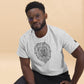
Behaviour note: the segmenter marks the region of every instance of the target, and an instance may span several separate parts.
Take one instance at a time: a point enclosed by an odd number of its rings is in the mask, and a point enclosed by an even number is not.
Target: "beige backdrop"
[[[19,59],[17,55],[16,54],[16,50],[17,52],[19,37],[20,39],[21,35],[25,33],[30,27],[28,23],[27,18],[25,14],[25,8],[26,4],[33,0],[4,0],[0,1],[0,84],[13,84],[14,81],[22,75],[22,73],[20,67]],[[84,50],[84,1],[82,0],[36,0],[42,2],[45,6],[46,7],[46,11],[48,15],[47,23],[54,26],[58,27],[65,30],[70,35],[76,40],[80,43],[81,46]],[[75,59],[69,54],[64,50],[65,58],[65,60],[68,66],[71,77],[72,77],[74,70],[75,63]],[[83,84],[84,82],[84,72],[80,79],[78,83],[79,84]]]

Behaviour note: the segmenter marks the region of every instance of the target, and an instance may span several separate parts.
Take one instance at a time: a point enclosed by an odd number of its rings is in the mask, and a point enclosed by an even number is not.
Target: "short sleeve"
[[[17,55],[20,57],[25,58],[29,58],[29,57],[26,50],[25,46],[25,42],[23,38],[21,37],[19,41],[19,45],[17,51]]]
[[[62,37],[63,43],[63,48],[71,54],[74,50],[75,52],[75,50],[79,45],[80,44],[76,41],[69,35],[65,32],[64,33],[62,36],[63,38]]]

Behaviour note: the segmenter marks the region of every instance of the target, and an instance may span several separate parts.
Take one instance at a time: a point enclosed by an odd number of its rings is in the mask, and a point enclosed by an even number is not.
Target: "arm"
[[[72,57],[73,55],[76,59],[76,62],[74,74],[72,80],[72,84],[77,84],[78,81],[83,71],[84,67],[84,52],[80,46],[72,53]]]
[[[34,77],[34,75],[30,67],[30,59],[28,58],[21,58],[20,56],[20,61],[23,74],[28,84],[35,84]]]
[[[72,81],[71,82],[65,81],[63,81],[59,84],[77,84],[78,81],[83,71],[84,67],[84,52],[80,46],[72,53],[72,56],[76,58],[76,62],[74,74],[72,78]]]

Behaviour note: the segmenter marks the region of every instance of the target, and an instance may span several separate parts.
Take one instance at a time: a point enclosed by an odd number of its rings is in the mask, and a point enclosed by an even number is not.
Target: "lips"
[[[39,23],[35,23],[32,25],[39,25]]]
[[[41,24],[39,23],[34,23],[33,26],[39,26]]]

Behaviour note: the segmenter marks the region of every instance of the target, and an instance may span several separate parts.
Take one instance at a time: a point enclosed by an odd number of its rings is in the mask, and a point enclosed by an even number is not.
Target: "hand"
[[[73,84],[71,82],[67,81],[63,81],[59,84]]]

